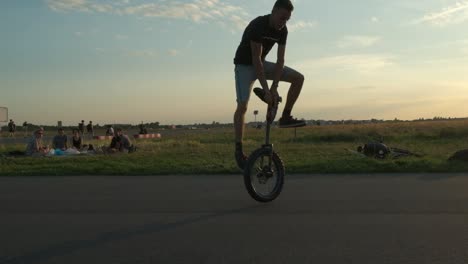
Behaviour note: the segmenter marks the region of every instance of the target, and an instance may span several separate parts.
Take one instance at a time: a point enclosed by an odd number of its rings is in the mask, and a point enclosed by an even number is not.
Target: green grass
[[[374,173],[433,172],[468,172],[468,162],[448,162],[447,158],[456,151],[468,147],[468,121],[392,123],[361,125],[346,125],[322,127],[310,127],[298,129],[296,138],[294,130],[272,129],[272,140],[276,150],[284,161],[287,173]],[[29,158],[16,158],[4,157],[0,158],[0,176],[43,175],[131,175],[204,174],[239,174],[239,169],[235,166],[233,155],[234,146],[232,129],[213,129],[198,131],[161,131],[163,138],[159,140],[139,140],[135,142],[139,149],[136,153],[128,155],[106,156],[106,155],[67,157]],[[384,160],[377,160],[354,155],[344,149],[354,149],[362,143],[381,138],[389,146],[407,149],[425,155],[421,159],[416,157]],[[263,143],[264,130],[247,129],[244,146],[246,152],[251,152]],[[13,150],[23,150],[25,145],[0,145],[0,153],[4,154]],[[96,145],[109,143],[107,142],[91,141]]]

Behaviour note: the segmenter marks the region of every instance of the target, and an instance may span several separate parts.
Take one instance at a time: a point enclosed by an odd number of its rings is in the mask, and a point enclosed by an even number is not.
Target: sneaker
[[[235,156],[236,162],[238,166],[241,170],[244,170],[246,162],[248,158],[242,151],[235,151]]]
[[[282,128],[291,128],[302,127],[306,126],[306,125],[305,121],[296,119],[291,116],[287,116],[289,117],[281,117],[279,121],[279,127]]]

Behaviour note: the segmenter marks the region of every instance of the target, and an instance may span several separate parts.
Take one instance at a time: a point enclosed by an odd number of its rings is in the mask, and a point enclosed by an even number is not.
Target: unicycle
[[[282,190],[284,182],[285,169],[282,161],[278,154],[274,150],[273,145],[270,141],[270,136],[271,126],[275,119],[279,103],[281,102],[281,98],[272,106],[268,107],[266,119],[267,123],[266,128],[265,144],[253,152],[248,158],[245,164],[244,171],[244,182],[247,190],[251,197],[257,201],[265,203],[273,201],[278,197]],[[260,88],[255,88],[254,92],[263,102],[263,90]]]

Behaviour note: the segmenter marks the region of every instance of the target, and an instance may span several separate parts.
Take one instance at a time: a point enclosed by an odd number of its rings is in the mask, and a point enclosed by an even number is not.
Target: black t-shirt
[[[270,15],[266,15],[258,17],[251,22],[250,23],[245,30],[240,44],[236,52],[236,55],[234,59],[234,64],[252,65],[252,55],[250,41],[262,43],[262,61],[264,61],[267,55],[275,44],[276,42],[279,45],[285,45],[287,40],[288,31],[286,26],[280,30],[277,30],[269,26]]]
[[[80,149],[82,148],[82,142],[81,137],[77,139],[74,138],[76,137],[72,137],[72,143],[75,148]]]
[[[114,136],[111,141],[110,147],[113,148],[120,148],[120,146],[121,138],[118,136]]]

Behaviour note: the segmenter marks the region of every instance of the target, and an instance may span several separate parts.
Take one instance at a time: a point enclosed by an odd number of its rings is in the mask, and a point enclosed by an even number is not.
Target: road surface
[[[287,177],[284,191],[276,202],[268,204],[260,204],[251,199],[246,192],[240,175],[197,176],[113,177],[0,177],[0,263],[94,263],[107,264],[130,263],[211,263],[215,264],[230,263],[356,263],[360,264],[407,263],[468,263],[468,177],[463,175],[426,174],[406,175],[296,175]]]

